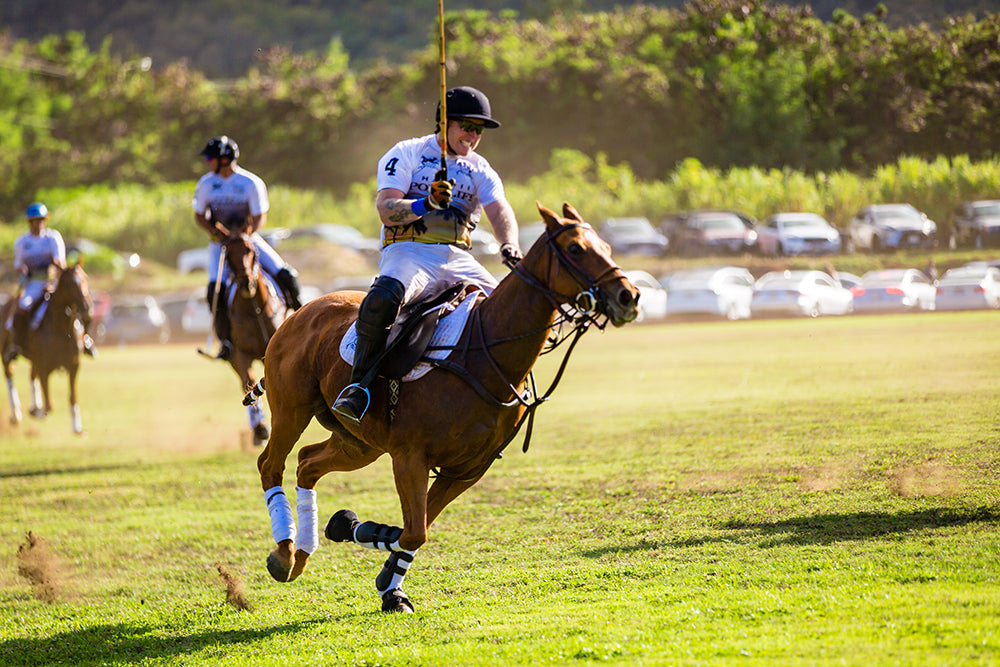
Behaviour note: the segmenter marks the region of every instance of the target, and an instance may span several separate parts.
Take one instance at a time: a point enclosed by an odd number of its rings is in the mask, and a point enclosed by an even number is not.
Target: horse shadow
[[[1000,506],[983,506],[976,508],[929,508],[924,510],[895,512],[881,511],[818,514],[773,521],[730,520],[717,524],[726,534],[678,539],[665,542],[647,540],[623,549],[611,548],[591,551],[588,555],[598,557],[614,552],[656,550],[664,548],[686,548],[733,541],[733,531],[752,540],[757,539],[761,548],[826,545],[842,542],[876,540],[917,531],[1000,521]]]
[[[34,666],[69,664],[86,667],[125,662],[138,662],[150,658],[170,661],[212,646],[222,646],[256,642],[274,635],[291,634],[320,621],[315,620],[278,625],[271,628],[210,631],[178,636],[163,635],[162,628],[141,625],[107,624],[65,632],[42,638],[15,638],[0,642],[0,664]]]

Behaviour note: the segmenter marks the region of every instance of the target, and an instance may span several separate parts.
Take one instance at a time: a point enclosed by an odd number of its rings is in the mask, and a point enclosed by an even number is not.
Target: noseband
[[[598,322],[597,315],[607,316],[607,297],[601,288],[603,284],[618,278],[625,278],[619,266],[613,264],[595,277],[590,277],[587,272],[554,240],[561,234],[572,229],[584,227],[591,229],[590,225],[578,223],[564,224],[556,233],[545,232],[546,242],[556,260],[557,265],[565,269],[581,289],[575,296],[560,293],[552,289],[547,282],[543,282],[519,263],[509,267],[517,276],[543,293],[558,312],[561,304],[570,303],[579,315],[576,319],[589,321],[602,330],[606,325],[606,320]],[[551,262],[546,271],[547,276],[552,272]]]

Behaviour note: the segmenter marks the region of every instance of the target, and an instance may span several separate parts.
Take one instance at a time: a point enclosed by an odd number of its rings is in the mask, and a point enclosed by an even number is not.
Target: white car
[[[626,270],[623,274],[639,289],[639,297],[638,304],[639,314],[636,321],[648,321],[654,319],[661,319],[665,317],[667,312],[667,292],[659,282],[647,272],[638,270]]]
[[[763,223],[756,226],[758,248],[761,254],[771,255],[838,254],[841,249],[841,233],[822,217],[814,213],[801,212],[775,214],[766,219]]]
[[[964,266],[948,270],[937,282],[936,310],[1000,309],[1000,269],[987,265],[985,266]]]
[[[767,273],[757,281],[751,309],[754,317],[763,316],[779,316],[796,315],[814,317],[825,315],[843,315],[851,313],[853,309],[853,294],[830,275],[819,270],[798,270],[796,271],[775,271]]]
[[[937,289],[924,273],[916,269],[887,269],[867,272],[863,275],[861,283],[853,289],[855,312],[935,310]]]
[[[730,320],[747,319],[751,314],[751,306],[754,290],[754,278],[748,269],[734,266],[723,266],[680,270],[675,272],[662,281],[666,287],[668,296],[667,316],[709,315],[725,317]]]
[[[936,244],[937,227],[935,222],[909,204],[880,204],[863,207],[850,222],[847,228],[847,251],[852,253],[861,250],[880,252],[886,249],[894,249],[914,247],[931,248]]]

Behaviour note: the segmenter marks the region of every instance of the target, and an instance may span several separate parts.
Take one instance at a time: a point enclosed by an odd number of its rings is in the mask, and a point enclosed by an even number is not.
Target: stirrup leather
[[[371,397],[368,388],[358,383],[351,383],[344,387],[331,407],[332,410],[338,414],[358,423],[366,412],[370,404]],[[347,392],[352,388],[356,388],[363,392],[365,397],[365,403],[359,414],[356,415],[345,411],[338,407]]]

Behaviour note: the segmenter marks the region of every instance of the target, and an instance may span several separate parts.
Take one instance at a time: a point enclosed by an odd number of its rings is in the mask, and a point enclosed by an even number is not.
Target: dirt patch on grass
[[[842,487],[848,472],[846,465],[829,465],[812,468],[805,468],[798,470],[798,485],[801,490],[808,492],[820,492],[836,490]]]
[[[34,594],[40,599],[47,602],[55,602],[67,596],[65,584],[65,571],[59,559],[51,550],[46,541],[29,530],[25,543],[19,546],[17,554],[17,573],[31,584]]]
[[[928,462],[919,465],[901,468],[895,471],[891,476],[888,483],[891,491],[903,497],[930,496],[951,496],[960,493],[964,484],[960,471],[955,467],[937,462]]]
[[[252,611],[252,606],[247,597],[245,591],[245,587],[241,579],[225,565],[219,563],[216,566],[220,576],[225,585],[227,602],[237,610],[246,611]]]

